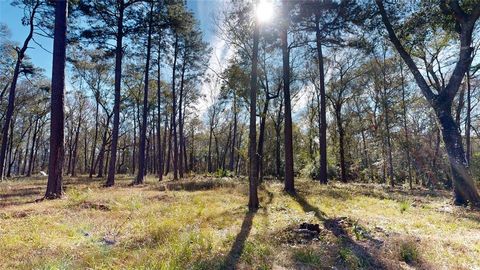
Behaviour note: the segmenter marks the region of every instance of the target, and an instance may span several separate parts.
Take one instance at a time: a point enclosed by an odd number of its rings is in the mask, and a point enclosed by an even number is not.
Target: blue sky
[[[200,21],[201,27],[204,33],[204,40],[210,42],[215,42],[215,28],[213,22],[214,15],[222,5],[223,1],[221,0],[191,0],[187,2],[188,8],[194,12],[197,19]],[[10,0],[0,0],[0,22],[7,25],[11,32],[11,40],[21,44],[24,40],[28,33],[28,27],[21,24],[21,20],[23,16],[23,10],[18,7],[13,7]],[[27,51],[27,55],[31,57],[32,61],[35,65],[45,69],[45,73],[49,78],[51,73],[52,57],[51,53],[45,50],[51,51],[53,46],[53,41],[54,40],[38,36],[33,37],[41,46],[37,45],[34,41],[30,43],[30,47]],[[41,47],[45,48],[46,50],[42,49]]]

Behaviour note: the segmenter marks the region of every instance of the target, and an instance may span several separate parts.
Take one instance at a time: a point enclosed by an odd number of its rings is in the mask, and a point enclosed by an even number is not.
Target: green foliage
[[[352,251],[352,250],[346,247],[342,247],[339,251],[339,255],[344,264],[346,265],[348,269],[357,269],[361,267],[361,261]]]
[[[415,243],[411,241],[406,241],[408,242],[403,242],[400,246],[400,256],[401,260],[409,264],[413,263],[418,262],[419,258],[419,252]]]
[[[402,200],[400,203],[400,211],[402,214],[407,211],[410,207],[411,206],[411,202],[407,200]]]
[[[293,259],[297,262],[310,266],[315,267],[321,267],[322,265],[322,259],[320,255],[313,249],[309,248],[303,248],[298,250],[293,253]]]

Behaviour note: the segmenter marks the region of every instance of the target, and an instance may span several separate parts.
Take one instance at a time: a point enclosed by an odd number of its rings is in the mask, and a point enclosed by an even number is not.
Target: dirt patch
[[[318,242],[322,238],[329,232],[321,228],[319,224],[303,223],[297,226],[290,226],[279,232],[277,234],[275,237],[276,240],[283,244],[294,245],[306,245],[310,243]]]
[[[2,219],[19,218],[25,218],[31,215],[34,212],[31,210],[24,210],[22,211],[18,211],[9,213],[3,212],[5,213],[0,213],[0,218]]]
[[[92,202],[84,202],[80,204],[79,207],[83,209],[93,209],[103,211],[110,211],[111,209],[108,205],[100,203]]]

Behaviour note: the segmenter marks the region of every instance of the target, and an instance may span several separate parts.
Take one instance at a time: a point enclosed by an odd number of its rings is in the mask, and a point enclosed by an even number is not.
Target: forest
[[[480,269],[480,0],[19,0],[0,1],[0,269]]]

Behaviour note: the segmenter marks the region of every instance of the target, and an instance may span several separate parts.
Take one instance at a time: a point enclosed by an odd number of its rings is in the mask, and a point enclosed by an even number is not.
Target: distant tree
[[[79,8],[88,18],[89,29],[82,32],[81,36],[86,39],[95,41],[103,46],[108,46],[108,41],[112,38],[115,42],[115,80],[113,118],[112,140],[111,144],[110,157],[106,186],[113,186],[115,182],[117,152],[120,124],[121,83],[122,77],[122,63],[124,51],[123,44],[123,40],[126,35],[135,31],[136,27],[136,17],[132,7],[141,0],[131,0],[127,1],[123,0],[91,1],[81,0],[79,3]]]
[[[10,85],[10,89],[9,93],[7,109],[3,126],[2,131],[2,142],[0,150],[0,180],[3,180],[4,174],[5,157],[7,148],[8,140],[8,135],[14,111],[15,101],[15,94],[18,78],[21,72],[23,61],[25,57],[29,44],[33,37],[36,24],[36,15],[38,10],[42,3],[40,0],[31,1],[23,0],[15,4],[23,6],[26,16],[23,20],[23,24],[28,26],[29,28],[28,34],[21,48],[15,48],[17,54],[17,58]]]

